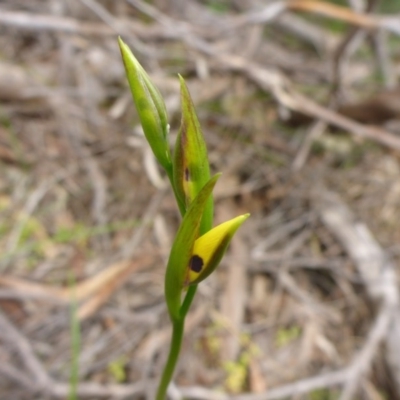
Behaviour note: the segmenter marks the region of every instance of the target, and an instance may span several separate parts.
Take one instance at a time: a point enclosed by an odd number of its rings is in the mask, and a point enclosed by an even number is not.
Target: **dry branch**
[[[239,72],[264,90],[273,94],[279,103],[290,110],[301,112],[318,120],[316,128],[311,131],[294,164],[298,168],[304,164],[313,139],[320,134],[326,124],[332,124],[348,131],[355,136],[375,141],[390,148],[400,150],[400,139],[383,129],[362,125],[300,94],[279,70],[258,64],[247,58],[233,55],[224,46],[227,35],[245,25],[270,23],[289,26],[298,23],[297,30],[308,29],[303,35],[320,50],[331,50],[338,38],[307,22],[301,26],[301,11],[339,19],[365,30],[381,30],[400,35],[400,17],[396,16],[366,14],[319,1],[277,1],[269,4],[262,10],[252,11],[236,17],[221,18],[221,26],[206,31],[203,27],[173,18],[138,0],[126,1],[158,22],[150,26],[115,15],[98,1],[82,0],[104,22],[98,23],[65,17],[1,10],[0,25],[32,32],[51,31],[71,35],[112,37],[121,32],[133,40],[137,37],[147,42],[156,39],[176,40],[185,43],[194,57],[202,59],[206,68]],[[190,398],[224,400],[249,400],[278,399],[305,394],[315,389],[345,386],[341,400],[353,398],[362,377],[367,374],[382,340],[386,339],[386,356],[400,393],[400,367],[398,339],[400,335],[400,313],[392,311],[398,304],[394,266],[363,224],[354,220],[351,213],[345,213],[332,194],[320,202],[325,224],[343,240],[343,245],[356,262],[369,294],[380,306],[361,351],[356,354],[350,366],[338,371],[316,376],[271,389],[263,393],[229,396],[198,387],[177,389],[174,398],[185,396]],[[149,260],[131,260],[154,217],[165,194],[161,189],[152,199],[143,217],[143,223],[112,259],[105,270],[77,285],[75,295],[81,303],[78,313],[82,319],[94,313],[125,281],[132,272],[148,264]],[[34,352],[29,342],[8,319],[0,315],[0,336],[20,357],[29,373],[24,375],[13,365],[0,366],[0,374],[21,386],[57,398],[68,397],[69,384],[53,380]],[[300,299],[313,305],[314,301],[289,274],[289,267],[321,265],[337,270],[342,258],[329,261],[325,258],[289,258],[271,259],[266,250],[281,239],[276,234],[260,246],[257,258],[287,267],[280,278],[283,285]],[[0,292],[1,296],[24,300],[28,298],[46,298],[65,305],[72,299],[70,289],[51,287],[3,276],[0,283],[11,289]],[[140,381],[132,384],[116,385],[85,383],[79,384],[78,393],[79,398],[124,398],[143,394],[152,382]],[[99,222],[107,220],[102,218],[108,205],[107,196],[111,197],[111,181],[107,175],[99,176],[101,166],[87,164],[87,168],[98,185],[93,210]],[[239,288],[242,294],[236,310],[230,312],[236,319],[235,329],[239,332],[243,317],[243,311],[246,304],[243,295],[245,280],[239,281],[245,272],[237,270],[241,273],[232,277],[228,299],[235,300],[235,289]],[[162,329],[144,341],[139,355],[149,362],[162,347],[168,332]],[[9,89],[2,95],[7,101],[24,99],[32,92],[47,96],[44,88],[24,88],[17,79],[11,85],[6,78]],[[26,202],[27,216],[35,210],[47,188],[39,186],[39,192]],[[205,315],[205,307],[200,307],[191,317],[189,329],[199,325]],[[14,233],[10,237],[14,248],[21,234],[21,226],[15,225]],[[209,93],[217,87],[214,81],[199,80]],[[331,309],[323,306],[316,308],[332,318]],[[233,343],[232,355],[236,353],[238,343]],[[218,96],[231,84],[228,80]],[[236,191],[243,195],[245,185]],[[306,219],[300,222],[301,227],[310,220]],[[237,257],[244,256],[239,247]],[[231,196],[232,192],[226,191],[223,196]]]
[[[400,16],[378,16],[370,14],[356,12],[348,8],[320,1],[308,0],[294,0],[288,2],[288,9],[315,13],[332,18],[335,18],[366,29],[385,29],[399,35],[400,33]]]
[[[299,112],[326,122],[344,129],[357,136],[375,141],[388,147],[400,150],[400,139],[381,128],[365,126],[341,115],[315,102],[294,90],[289,80],[276,69],[263,67],[242,57],[223,53],[217,47],[210,44],[198,36],[188,25],[180,23],[161,13],[153,7],[147,4],[143,4],[141,10],[147,12],[150,17],[155,17],[165,26],[189,46],[206,54],[213,57],[217,64],[216,68],[224,69],[228,69],[244,73],[266,91],[272,92],[280,104],[291,110]],[[134,0],[135,5],[144,3],[140,0]],[[292,3],[297,6],[302,2]]]
[[[308,393],[314,390],[338,386],[345,381],[348,374],[347,368],[339,371],[328,373],[305,379],[279,387],[271,389],[263,393],[239,395],[235,396],[229,396],[201,387],[180,388],[181,393],[186,397],[199,400],[273,400],[284,399],[293,396],[297,396]]]
[[[392,332],[399,332],[400,328],[398,315],[399,295],[397,284],[396,269],[388,254],[382,249],[365,224],[357,220],[353,213],[335,193],[325,190],[318,190],[315,194],[315,202],[324,223],[336,236],[355,263],[359,273],[372,300],[381,303],[377,318],[361,351],[354,359],[350,367],[348,379],[341,400],[349,400],[354,398],[357,387],[362,376],[369,370],[378,346],[386,338],[387,360],[391,368],[394,379],[400,394],[400,356],[399,338],[394,336]]]
[[[98,23],[86,22],[81,21],[71,18],[48,15],[44,15],[22,12],[1,10],[0,15],[0,25],[33,31],[55,31],[72,34],[95,35],[106,36],[115,35],[115,31],[110,28],[106,25]]]
[[[66,383],[60,383],[53,380],[47,372],[42,364],[34,352],[29,342],[9,320],[0,312],[0,337],[9,344],[9,348],[15,350],[23,362],[33,379],[30,386],[30,393],[36,392],[50,395],[56,398],[66,398],[70,392],[70,385]],[[78,386],[77,393],[80,398],[87,397],[106,398],[110,397],[117,398],[122,398],[135,395],[143,392],[145,388],[144,382],[127,385],[103,385],[95,383],[86,383]],[[0,374],[2,373],[22,384],[28,384],[28,380],[24,377],[20,378],[14,368],[0,368]],[[18,371],[22,374],[24,372]]]
[[[26,339],[4,314],[0,312],[0,336],[8,343],[9,347],[14,349],[18,354],[34,380],[34,385],[33,390],[45,390],[51,386],[52,382],[44,367],[35,355],[31,346],[27,338]]]
[[[241,71],[247,75],[265,90],[270,91],[274,94],[279,103],[291,110],[299,112],[346,130],[355,135],[362,138],[371,140],[393,149],[400,150],[400,140],[397,136],[390,133],[383,129],[376,127],[363,125],[349,118],[343,116],[315,102],[303,95],[293,90],[290,84],[284,76],[277,71],[264,68],[254,63],[251,63],[239,57],[225,55],[220,57],[220,60],[225,66],[234,70]]]
[[[34,298],[41,298],[62,304],[67,304],[74,300],[81,304],[78,309],[78,315],[80,320],[84,320],[93,314],[102,305],[108,300],[118,287],[122,285],[133,272],[145,268],[149,263],[149,259],[142,258],[138,261],[121,261],[109,266],[95,275],[79,283],[73,288],[61,288],[27,281],[12,277],[0,276],[0,285],[13,289],[23,295],[25,299]],[[9,298],[14,297],[11,291]]]

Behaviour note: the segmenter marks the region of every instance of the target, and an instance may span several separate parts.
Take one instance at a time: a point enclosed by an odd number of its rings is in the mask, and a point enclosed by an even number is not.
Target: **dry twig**
[[[378,346],[383,340],[387,339],[387,359],[391,367],[398,391],[400,387],[400,375],[398,374],[400,362],[399,356],[400,352],[398,340],[389,334],[390,330],[398,332],[400,328],[398,314],[399,297],[395,267],[389,257],[373,237],[366,225],[356,219],[354,215],[335,193],[320,189],[316,194],[316,203],[323,221],[327,226],[337,237],[356,264],[360,275],[372,300],[381,303],[377,318],[360,353],[356,355],[350,367],[349,374],[341,400],[349,400],[354,398],[360,379],[369,369]]]

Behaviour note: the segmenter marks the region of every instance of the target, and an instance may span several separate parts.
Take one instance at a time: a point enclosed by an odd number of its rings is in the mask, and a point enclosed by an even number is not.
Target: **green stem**
[[[185,318],[187,313],[190,308],[192,302],[196,293],[197,289],[197,285],[192,285],[194,286],[189,286],[187,293],[185,297],[182,305],[180,310],[180,314],[183,319]]]
[[[160,382],[157,393],[156,400],[165,400],[165,398],[168,386],[172,378],[180,352],[184,329],[185,318],[196,293],[197,285],[194,285],[189,287],[181,308],[179,320],[172,321],[173,328],[169,354]]]
[[[172,335],[169,352],[166,364],[164,368],[157,392],[156,400],[165,400],[167,389],[169,384],[172,379],[173,375],[180,352],[184,329],[185,318],[195,296],[197,289],[197,285],[193,285],[188,288],[186,295],[180,309],[180,315],[179,319],[172,320]],[[166,169],[167,175],[170,181],[182,218],[186,211],[185,206],[181,201],[176,191],[173,179],[172,169]],[[211,228],[208,226],[207,230]],[[202,234],[206,232],[201,232]]]
[[[161,379],[156,396],[156,400],[165,400],[167,389],[170,382],[172,378],[174,371],[178,358],[181,346],[183,335],[185,318],[181,317],[180,319],[172,322],[173,328],[172,332],[172,336],[168,358]]]

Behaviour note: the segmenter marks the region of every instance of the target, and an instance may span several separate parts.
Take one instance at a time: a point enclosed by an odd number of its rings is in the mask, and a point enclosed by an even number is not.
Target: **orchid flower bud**
[[[191,257],[189,263],[185,285],[189,285],[198,284],[210,275],[216,268],[220,262],[232,238],[237,230],[249,216],[251,214],[244,214],[223,223],[212,229],[197,239],[194,243]]]
[[[173,164],[174,184],[177,193],[183,203],[188,207],[208,180],[210,179],[210,171],[206,146],[201,129],[190,94],[183,78],[179,75],[181,87],[181,95],[182,117],[180,130],[176,141]],[[213,216],[213,206],[212,195],[207,201],[201,224],[200,232],[204,233],[211,229]]]
[[[119,43],[120,49],[132,95],[134,100],[145,136],[156,158],[159,162],[167,171],[171,171],[172,165],[168,140],[168,134],[169,128],[165,104],[159,91],[152,83],[149,77],[126,44],[119,38]]]
[[[187,275],[187,267],[190,261],[194,244],[199,235],[200,224],[207,202],[218,179],[221,174],[217,174],[208,181],[203,187],[188,208],[182,220],[171,249],[165,277],[165,296],[170,316],[172,320],[179,320],[181,309],[181,297]]]

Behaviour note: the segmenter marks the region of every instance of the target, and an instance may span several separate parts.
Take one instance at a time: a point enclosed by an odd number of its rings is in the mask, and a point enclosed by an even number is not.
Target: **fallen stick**
[[[400,393],[400,345],[397,334],[400,330],[399,293],[397,286],[396,268],[389,256],[381,247],[364,223],[357,220],[355,216],[337,194],[327,190],[318,189],[315,193],[315,203],[323,222],[337,238],[354,262],[361,278],[372,301],[381,305],[374,324],[362,349],[355,357],[350,367],[348,379],[340,400],[350,400],[354,398],[361,378],[365,375],[370,367],[379,344],[384,340],[386,341],[386,358],[395,383],[397,392]]]

